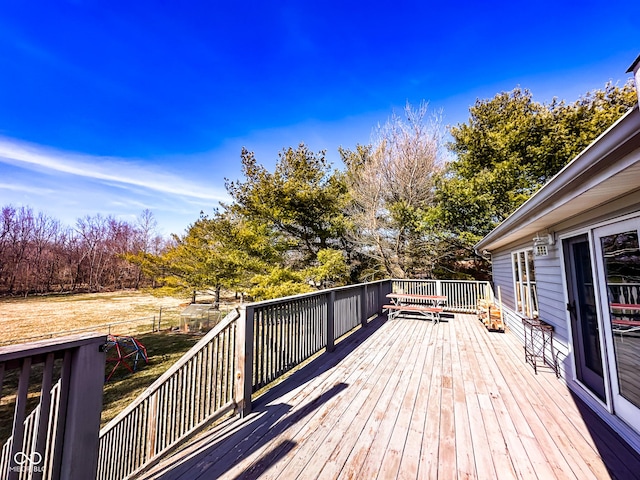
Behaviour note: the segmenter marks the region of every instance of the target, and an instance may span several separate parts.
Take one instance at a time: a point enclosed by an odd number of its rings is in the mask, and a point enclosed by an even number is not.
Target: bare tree
[[[155,237],[157,237],[157,222],[154,215],[151,210],[145,208],[136,219],[137,241],[136,247],[141,251],[145,253],[154,253],[152,250]]]
[[[130,257],[141,252],[148,255],[159,254],[164,248],[165,240],[156,233],[156,223],[152,213],[146,210],[135,225],[113,217],[89,216],[78,219],[75,228],[65,227],[57,220],[41,212],[35,214],[30,207],[14,207],[10,205],[2,207],[0,214],[0,294],[14,294],[47,293],[55,290],[59,291],[85,289],[92,291],[103,289],[138,288],[144,280],[139,264],[129,262]]]
[[[0,230],[0,285],[4,291],[8,286],[9,271],[11,271],[12,267],[10,259],[11,252],[13,248],[11,234],[15,217],[15,208],[10,205],[2,207]]]
[[[106,241],[108,233],[109,223],[109,219],[98,214],[92,217],[88,215],[77,220],[76,225],[76,229],[82,240],[82,256],[80,260],[80,264],[83,274],[83,281],[87,286],[90,291],[97,291],[102,287],[101,283],[102,275],[107,257],[107,250]]]
[[[56,242],[56,238],[60,233],[60,225],[58,221],[48,216],[40,211],[37,215],[33,216],[33,226],[28,257],[28,263],[30,271],[24,282],[29,286],[26,290],[42,293],[49,291],[54,277],[54,273],[56,269],[57,259],[53,247]]]
[[[29,274],[28,256],[30,244],[33,235],[34,223],[33,213],[31,209],[27,207],[22,207],[18,209],[12,209],[8,218],[8,229],[7,234],[8,248],[4,258],[7,263],[7,285],[9,293],[15,293],[18,291],[28,291],[28,286],[26,280]]]
[[[434,178],[442,166],[441,124],[438,115],[428,115],[428,105],[422,102],[416,110],[407,104],[404,110],[404,118],[394,115],[387,123],[376,130],[371,147],[359,147],[355,152],[340,150],[347,167],[347,179],[352,202],[349,214],[353,223],[352,240],[364,254],[373,260],[376,270],[373,275],[387,275],[401,278],[428,273],[432,257],[429,238],[426,232],[425,216],[433,204]]]

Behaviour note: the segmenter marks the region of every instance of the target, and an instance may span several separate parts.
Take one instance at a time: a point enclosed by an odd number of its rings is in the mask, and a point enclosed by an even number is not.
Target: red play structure
[[[104,350],[107,355],[106,361],[107,365],[107,370],[111,370],[105,375],[105,382],[109,381],[118,368],[122,366],[132,373],[136,371],[138,366],[138,362],[142,360],[146,363],[148,361],[146,349],[143,344],[134,338],[129,336],[108,335]]]

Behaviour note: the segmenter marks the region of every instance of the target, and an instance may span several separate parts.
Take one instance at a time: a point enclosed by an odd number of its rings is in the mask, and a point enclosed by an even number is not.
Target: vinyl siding
[[[557,244],[549,248],[549,256],[545,257],[536,256],[534,259],[537,287],[539,307],[539,318],[554,327],[554,335],[557,340],[567,344],[569,337],[567,322],[565,297],[564,288],[564,275],[562,271],[560,256],[560,245]]]
[[[539,318],[554,327],[554,353],[547,352],[547,359],[552,362],[552,355],[556,356],[563,376],[565,375],[566,359],[569,350],[568,333],[564,296],[563,277],[560,258],[560,244],[549,247],[549,256],[545,257],[534,256],[534,265],[538,296]],[[499,251],[493,252],[492,259],[492,271],[495,294],[500,286],[505,321],[510,330],[517,336],[524,345],[524,331],[521,317],[516,311],[516,306],[513,276],[512,253],[532,247],[532,239],[524,239],[520,242],[512,244]]]

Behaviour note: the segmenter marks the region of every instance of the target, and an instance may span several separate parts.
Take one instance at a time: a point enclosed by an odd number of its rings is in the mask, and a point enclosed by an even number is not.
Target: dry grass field
[[[104,386],[102,425],[106,423],[143,391],[201,338],[200,334],[187,334],[171,331],[170,327],[179,325],[179,314],[191,299],[171,297],[156,297],[147,293],[135,291],[121,291],[108,293],[36,296],[25,298],[0,298],[0,345],[20,343],[61,335],[65,332],[82,330],[118,334],[132,334],[145,345],[149,359],[148,364],[141,364],[138,371],[132,374],[122,369]],[[11,425],[10,419],[15,403],[15,390],[17,386],[17,371],[7,372],[3,386],[3,395],[0,401],[0,444],[9,436]],[[40,368],[36,367],[33,373],[33,384],[30,388],[28,410],[34,408],[37,402]],[[158,319],[162,307],[162,332],[151,333],[154,315]],[[200,296],[199,301],[212,300]],[[234,301],[232,297],[224,299]]]
[[[105,293],[64,295],[53,295],[0,299],[0,345],[30,341],[50,335],[56,335],[73,330],[83,329],[116,334],[151,331],[154,317],[158,320],[162,308],[162,328],[177,324],[182,307],[188,303],[190,299],[171,297],[156,297],[148,293],[136,291],[120,291]],[[119,322],[117,325],[106,326]]]

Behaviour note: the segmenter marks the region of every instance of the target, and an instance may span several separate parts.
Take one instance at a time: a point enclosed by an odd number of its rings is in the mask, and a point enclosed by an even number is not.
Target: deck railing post
[[[379,299],[378,312],[382,315],[382,308],[385,304],[387,299],[386,295],[393,292],[393,280],[389,279],[379,283],[379,290],[380,288]]]
[[[361,287],[360,296],[360,322],[362,327],[367,327],[367,285],[365,284]]]
[[[331,290],[327,296],[327,314],[326,318],[327,324],[326,328],[327,336],[327,344],[326,348],[327,352],[333,352],[335,349],[335,332],[334,315],[335,291]]]
[[[248,415],[251,411],[251,400],[253,385],[253,360],[254,354],[253,349],[254,341],[254,315],[255,309],[251,306],[242,306],[240,312],[240,316],[237,321],[236,354],[237,354],[236,365],[237,370],[236,377],[236,396],[237,410],[241,417]]]
[[[102,407],[105,361],[105,354],[99,350],[105,339],[103,337],[95,342],[82,345],[73,351],[69,377],[68,400],[65,418],[63,448],[60,477],[72,479],[81,478],[95,478],[97,473],[100,420]]]

